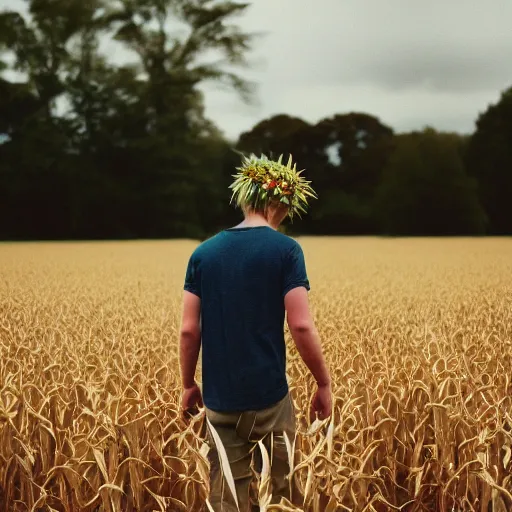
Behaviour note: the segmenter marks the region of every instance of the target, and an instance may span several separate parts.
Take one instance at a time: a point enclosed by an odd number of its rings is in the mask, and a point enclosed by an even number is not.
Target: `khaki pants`
[[[288,456],[283,435],[285,431],[292,444],[295,434],[295,416],[290,395],[288,394],[280,402],[266,409],[233,413],[221,413],[206,409],[206,415],[218,434],[226,451],[235,484],[238,502],[241,512],[246,512],[260,509],[256,506],[256,496],[250,491],[253,474],[251,468],[251,462],[257,471],[261,471],[261,453],[257,444],[258,440],[262,440],[271,458],[271,481],[272,503],[278,503],[282,496],[291,499],[287,476],[289,472]],[[236,506],[230,490],[223,476],[218,455],[210,433],[208,439],[210,447],[209,457],[210,467],[210,502],[215,512],[236,512]],[[274,446],[270,446],[272,437]]]

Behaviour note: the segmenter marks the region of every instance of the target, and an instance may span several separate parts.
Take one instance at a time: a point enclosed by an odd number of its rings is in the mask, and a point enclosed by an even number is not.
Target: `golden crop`
[[[335,405],[332,420],[312,427],[305,421],[314,385],[289,336],[289,381],[301,426],[293,452],[296,508],[272,505],[267,510],[355,511],[372,510],[506,511],[512,508],[512,239],[384,239],[302,238],[311,285],[311,304],[334,380]],[[181,293],[186,262],[196,243],[191,241],[154,242],[0,244],[0,509],[11,511],[197,511],[205,504],[207,475],[202,415],[187,429],[179,416],[178,332],[181,312]]]

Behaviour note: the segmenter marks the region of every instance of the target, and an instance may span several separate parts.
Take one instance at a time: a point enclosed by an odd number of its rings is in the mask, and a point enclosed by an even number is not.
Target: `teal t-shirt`
[[[184,289],[201,298],[202,363],[203,399],[206,407],[216,411],[232,411],[255,410],[266,408],[284,398],[288,391],[284,329],[285,312],[284,297],[291,289],[302,286],[310,290],[303,251],[297,241],[267,226],[233,228],[222,231],[198,246],[189,259],[186,273]]]

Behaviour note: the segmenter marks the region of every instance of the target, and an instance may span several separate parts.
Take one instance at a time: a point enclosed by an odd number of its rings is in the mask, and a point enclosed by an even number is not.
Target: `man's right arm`
[[[313,375],[318,385],[319,389],[313,401],[313,405],[314,412],[318,412],[321,419],[325,418],[330,414],[332,405],[331,390],[331,379],[322,351],[319,335],[310,312],[308,300],[308,291],[303,287],[296,287],[289,291],[285,296],[285,307],[287,314],[287,322],[293,339],[300,355],[306,365]]]

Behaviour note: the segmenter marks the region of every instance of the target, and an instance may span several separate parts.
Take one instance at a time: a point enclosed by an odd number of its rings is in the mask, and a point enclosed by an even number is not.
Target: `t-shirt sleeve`
[[[185,290],[198,296],[201,297],[200,278],[197,257],[193,253],[188,262],[185,278],[184,289]]]
[[[283,297],[291,290],[298,287],[305,287],[309,292],[310,288],[310,283],[307,274],[304,255],[303,251],[300,245],[296,242],[284,259],[283,277],[283,286],[282,293]]]

